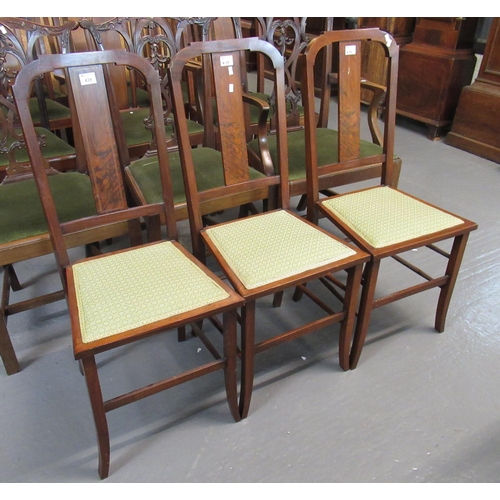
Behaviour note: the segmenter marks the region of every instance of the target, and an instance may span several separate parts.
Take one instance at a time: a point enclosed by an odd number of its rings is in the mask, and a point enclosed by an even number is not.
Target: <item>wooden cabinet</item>
[[[447,144],[500,163],[500,122],[499,118],[500,112],[500,18],[494,18],[490,28],[485,50],[477,78],[472,85],[466,86],[462,91],[451,131],[446,138]]]
[[[412,41],[401,48],[399,70],[397,108],[397,113],[424,123],[428,126],[430,139],[440,138],[451,127],[462,88],[471,83],[476,61],[476,57],[472,50],[478,18],[417,18]]]

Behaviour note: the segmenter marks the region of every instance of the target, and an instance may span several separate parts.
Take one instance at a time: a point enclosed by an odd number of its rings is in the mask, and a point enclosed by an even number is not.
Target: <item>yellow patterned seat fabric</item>
[[[73,266],[82,341],[86,343],[98,340],[211,304],[229,297],[227,292],[198,268],[170,241],[132,249],[127,251],[84,261]]]
[[[439,209],[432,207],[401,192],[386,186],[371,189],[330,198],[321,203],[325,208],[338,217],[376,249],[406,241],[462,224],[462,220]]]
[[[285,211],[274,211],[206,229],[206,233],[214,243],[247,289],[252,289],[343,259],[355,253],[352,249],[330,236],[316,229],[299,218]]]

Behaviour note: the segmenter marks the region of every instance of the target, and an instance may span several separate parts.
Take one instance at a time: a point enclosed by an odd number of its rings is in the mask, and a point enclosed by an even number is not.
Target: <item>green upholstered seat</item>
[[[288,133],[289,169],[289,177],[291,181],[306,178],[305,142],[305,135],[304,130],[296,130]],[[338,133],[336,130],[324,128],[317,128],[317,140],[318,166],[334,163],[338,162]],[[362,140],[360,146],[360,156],[365,157],[375,155],[382,154],[382,147],[371,142]],[[270,135],[268,139],[270,153],[274,164],[276,164],[277,158],[276,136]],[[260,150],[258,140],[254,140],[249,143],[249,149],[259,156]]]
[[[121,117],[125,135],[127,146],[132,146],[142,144],[150,144],[152,137],[151,132],[144,127],[144,122],[149,116],[150,112],[149,108],[136,108],[138,109],[123,111],[121,113]],[[199,133],[203,133],[203,125],[193,121],[188,121],[188,129],[190,134]],[[174,129],[173,125],[169,124],[165,127],[167,138],[167,140],[173,138],[174,133]]]
[[[221,286],[201,270],[199,266],[189,259],[170,241],[166,241],[100,257],[81,262],[72,266],[78,307],[82,342],[87,343],[102,339],[203,307],[226,299],[230,296]]]
[[[70,112],[69,108],[58,102],[54,100],[50,99],[45,99],[49,120],[53,120],[70,119]],[[37,99],[33,98],[29,100],[29,104],[30,112],[33,118],[34,123],[41,123],[41,115]]]
[[[2,244],[45,233],[48,231],[39,196],[33,178],[16,182],[0,185],[0,244]],[[49,176],[50,185],[54,196],[58,214],[62,222],[96,214],[96,211],[89,176],[75,172],[67,172]]]
[[[47,159],[72,155],[76,154],[74,148],[53,133],[46,129],[41,127],[36,127],[36,131],[38,135],[44,135],[46,139],[46,145],[42,149],[42,156]],[[20,149],[16,151],[16,160],[20,163],[29,162],[28,154],[26,149]],[[0,167],[7,166],[9,163],[8,154],[0,154]],[[9,137],[6,147],[8,148],[13,141],[13,139]]]
[[[464,221],[439,209],[430,206],[406,194],[386,186],[379,186],[372,189],[336,196],[320,202],[330,213],[339,218],[344,222],[373,247],[380,248],[399,243],[447,229],[464,223]]]
[[[249,217],[207,228],[205,232],[214,243],[236,275],[247,289],[254,289],[338,261],[356,254],[353,249],[283,209],[264,213],[254,217]]]
[[[199,147],[192,150],[193,162],[195,166],[195,170],[198,188],[201,191],[223,186],[224,182],[221,152],[209,148]],[[160,178],[157,159],[156,157],[144,157],[125,168],[134,179],[142,193],[147,203],[158,203],[162,201],[162,196]],[[169,154],[170,168],[170,173],[173,187],[174,197],[174,204],[185,202],[186,200],[179,153],[173,152]],[[253,169],[249,168],[249,174],[251,179],[256,179],[265,175]]]

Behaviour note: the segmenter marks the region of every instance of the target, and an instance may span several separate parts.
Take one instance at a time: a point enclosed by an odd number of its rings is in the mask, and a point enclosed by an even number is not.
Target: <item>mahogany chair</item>
[[[234,288],[245,300],[241,315],[242,340],[241,345],[242,373],[240,403],[240,412],[242,419],[248,415],[253,385],[255,355],[276,345],[338,322],[340,326],[340,342],[339,355],[341,368],[348,369],[348,354],[362,266],[368,256],[289,211],[289,192],[287,178],[287,156],[283,58],[271,44],[256,38],[239,39],[193,43],[178,53],[171,69],[175,113],[194,253],[199,259],[204,259],[207,247]],[[243,115],[244,97],[241,87],[240,51],[261,52],[268,57],[276,79],[276,116],[279,157],[275,175],[252,179],[248,169],[245,122]],[[184,65],[191,59],[202,55],[205,64],[209,63],[213,73],[215,95],[224,172],[224,184],[210,190],[200,191],[194,161],[194,149],[190,148],[186,119],[182,112],[183,104],[181,78]],[[318,318],[305,325],[294,325],[288,332],[271,332],[274,337],[256,342],[256,300],[298,285],[318,306]],[[239,207],[238,193],[265,185],[277,187],[279,193],[280,206],[273,210],[204,227],[202,215],[202,204],[219,198],[223,192],[234,198],[233,205]],[[340,308],[335,312],[335,304],[322,304],[306,285],[318,280],[332,278],[332,273],[346,271],[347,279],[341,291]]]
[[[1,17],[0,22],[0,45],[2,49],[0,64],[5,75],[0,84],[0,93],[7,99],[12,102],[11,87],[20,69],[43,54],[56,50],[61,53],[69,52],[69,45],[70,33],[78,27],[78,23],[74,21],[69,21],[59,26],[45,24],[22,18],[8,17]],[[53,77],[51,80],[40,80],[35,83],[30,101],[30,108],[35,124],[52,131],[58,131],[62,137],[72,126],[70,110],[55,97],[53,90],[56,82]],[[43,85],[46,81],[50,85]]]
[[[14,90],[20,117],[51,238],[59,271],[64,287],[70,315],[75,358],[81,362],[87,385],[97,431],[99,454],[99,474],[102,479],[109,475],[110,444],[106,413],[148,396],[218,370],[224,371],[227,398],[234,420],[239,420],[237,401],[236,311],[243,299],[199,262],[176,241],[177,231],[174,215],[160,88],[157,72],[143,57],[123,51],[104,51],[56,56],[46,56],[24,68],[19,75]],[[96,216],[64,222],[59,219],[28,107],[29,87],[39,73],[61,68],[66,69],[77,118],[84,141],[88,166],[97,212]],[[223,316],[222,325],[224,353],[214,360],[176,375],[104,401],[95,357],[106,351],[219,314]],[[164,197],[161,203],[129,208],[123,176],[123,168],[118,150],[114,128],[103,69],[106,64],[126,65],[139,73],[145,82],[151,104],[155,133],[158,138],[158,155]],[[65,237],[70,234],[109,223],[124,222],[130,224],[132,241],[136,243],[141,218],[162,213],[167,222],[168,238],[134,245],[75,262],[70,262]]]
[[[306,151],[308,178],[308,215],[311,221],[317,220],[319,212],[323,214],[346,234],[348,238],[370,255],[370,261],[366,264],[363,275],[362,292],[350,361],[351,370],[356,367],[366,338],[372,309],[432,288],[440,288],[434,327],[439,333],[444,330],[446,316],[469,234],[477,228],[477,224],[394,188],[394,145],[398,59],[398,46],[390,35],[378,29],[328,31],[311,42],[303,55],[305,68],[303,84],[306,112]],[[364,153],[360,135],[360,120],[357,112],[360,96],[361,45],[367,41],[379,44],[386,54],[388,71],[383,146],[369,155]],[[337,149],[338,161],[326,166],[321,163],[314,102],[314,64],[320,50],[336,43],[339,61],[339,128],[338,141],[332,142],[331,147]],[[332,197],[320,198],[322,177],[336,171],[360,168],[374,163],[382,163],[382,171],[379,185],[340,194]],[[404,280],[392,277],[399,290],[386,296],[375,297],[381,260],[391,257],[419,275],[420,282],[400,290]],[[407,252],[419,248],[426,249],[446,262],[441,276],[433,277],[416,266]],[[435,245],[446,240],[451,247],[450,251]]]
[[[179,18],[137,17],[111,18],[112,19],[96,18],[80,19],[79,26],[87,32],[88,46],[96,50],[123,49],[140,55],[150,62],[158,73],[160,79],[164,81],[163,94],[166,133],[169,149],[177,149],[171,106],[170,92],[166,76],[168,67],[187,38],[183,35],[190,25]],[[132,159],[140,158],[150,153],[152,140],[147,94],[142,87],[142,83],[135,73],[125,68],[113,68],[108,71],[113,84],[114,96],[121,109],[121,117],[129,153]],[[202,144],[204,137],[204,126],[195,120],[189,120],[191,145],[196,146]]]
[[[333,60],[337,65],[337,58],[333,58],[333,47],[327,45],[315,61],[315,85],[310,91],[317,97],[315,109],[316,123],[316,139],[319,165],[339,164],[338,147],[340,122],[345,119],[346,115],[339,106],[337,117],[330,116],[333,95],[338,93],[338,74],[333,71]],[[369,81],[360,72],[358,76],[366,97],[372,95],[367,105],[360,99],[357,108],[352,110],[356,117],[366,115],[367,127],[360,143],[360,155],[367,157],[375,157],[382,152],[383,133],[380,128],[379,113],[385,97],[385,87]],[[300,196],[298,210],[305,210],[307,193],[305,135],[302,118],[299,122],[298,106],[291,106],[291,115],[290,122],[298,125],[289,131],[288,140],[290,154],[289,167],[289,177],[291,196]],[[334,171],[320,175],[320,191],[332,195],[335,187],[366,181],[372,181],[380,177],[382,166],[381,162],[375,161],[353,169],[338,168]],[[262,156],[258,139],[249,142],[250,158],[253,167],[265,172],[270,172],[270,159],[276,162],[277,146],[275,138],[271,135],[268,140],[269,151]],[[393,175],[391,181],[394,188],[398,186],[402,162],[399,157],[395,157],[393,163]],[[295,91],[290,94],[299,98],[301,103],[304,98],[304,92],[296,82]],[[331,30],[333,25],[333,18],[327,18],[326,31]],[[302,43],[301,55],[310,38]],[[300,59],[296,64],[302,73],[303,68]]]

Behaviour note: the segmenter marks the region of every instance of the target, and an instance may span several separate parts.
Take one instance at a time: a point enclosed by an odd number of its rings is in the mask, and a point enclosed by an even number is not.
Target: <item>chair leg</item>
[[[227,364],[224,370],[224,374],[226,394],[231,414],[236,422],[240,421],[241,417],[238,406],[237,381],[237,341],[236,337],[237,323],[237,312],[234,310],[224,314],[223,320],[224,324],[223,328],[225,333],[224,338],[224,353]]]
[[[440,333],[444,331],[446,318],[452,295],[462,261],[469,235],[469,233],[463,235],[457,236],[454,240],[446,271],[448,278],[447,282],[441,289],[438,301],[435,320],[435,329]]]
[[[360,304],[358,310],[358,314],[353,343],[350,355],[350,369],[355,369],[359,360],[360,355],[363,348],[368,329],[374,298],[379,269],[380,269],[380,260],[375,261],[371,260],[366,265],[364,272]]]
[[[2,359],[7,375],[11,375],[20,371],[20,366],[15,353],[7,328],[4,314],[0,310],[0,355]]]
[[[91,405],[94,417],[97,435],[98,445],[99,464],[98,469],[99,475],[102,480],[109,476],[110,452],[110,446],[109,433],[102,394],[94,356],[82,358],[82,363]]]
[[[341,368],[346,371],[350,369],[349,357],[352,334],[354,327],[356,316],[356,307],[360,289],[361,279],[361,275],[363,266],[359,265],[354,268],[347,271],[348,276],[347,280],[343,307],[346,314],[340,325],[339,348],[339,363]]]
[[[255,340],[255,301],[249,301],[242,308],[242,321],[241,344],[241,382],[239,408],[241,419],[245,419],[248,415],[253,386],[254,370]]]

